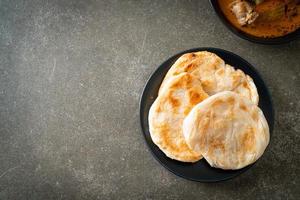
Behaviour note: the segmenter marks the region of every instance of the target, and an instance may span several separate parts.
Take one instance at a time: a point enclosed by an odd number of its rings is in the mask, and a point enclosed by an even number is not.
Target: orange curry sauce
[[[297,15],[291,17],[283,16],[278,19],[270,21],[262,20],[259,16],[258,18],[255,22],[249,25],[243,26],[240,25],[237,20],[236,17],[230,8],[230,4],[236,0],[218,0],[219,5],[223,13],[232,25],[244,32],[254,36],[259,37],[272,38],[282,36],[292,32],[300,28],[300,7],[298,4],[297,9]],[[276,3],[276,0],[265,0],[264,3],[268,1],[269,4],[273,2]],[[260,15],[260,10],[256,8],[255,11],[257,11]]]

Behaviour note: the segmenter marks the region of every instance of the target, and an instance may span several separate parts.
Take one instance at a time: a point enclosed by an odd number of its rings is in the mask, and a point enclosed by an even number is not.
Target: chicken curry
[[[218,0],[219,5],[223,13],[232,25],[238,29],[246,33],[257,37],[272,38],[283,36],[296,30],[300,28],[300,0],[234,0]]]

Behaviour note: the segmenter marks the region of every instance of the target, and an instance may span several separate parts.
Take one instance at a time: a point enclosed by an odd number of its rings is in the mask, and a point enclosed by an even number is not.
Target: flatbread
[[[203,90],[199,79],[188,73],[183,73],[179,75],[172,77],[164,89],[157,98],[151,107],[149,113],[149,128],[151,137],[154,143],[170,158],[184,162],[196,162],[202,158],[201,154],[192,151],[187,145],[183,136],[182,129],[183,121],[193,107],[209,96],[203,91]]]
[[[183,130],[184,136],[189,147],[203,156],[212,167],[227,169],[240,169],[256,161],[263,153],[269,142],[269,128],[263,113],[260,108],[247,99],[233,92],[228,91],[224,91],[209,97],[194,107],[187,117],[185,119],[183,125]]]
[[[241,70],[236,70],[231,66],[225,63],[220,57],[213,53],[205,51],[199,51],[201,52],[188,53],[181,56],[172,66],[169,70],[164,79],[160,88],[160,92],[165,86],[165,85],[171,77],[175,76],[182,73],[188,73],[192,74],[200,79],[203,88],[205,92],[209,95],[213,95],[219,92],[226,91],[232,91],[237,93],[251,100],[254,104],[258,105],[259,98],[256,87],[252,79]]]

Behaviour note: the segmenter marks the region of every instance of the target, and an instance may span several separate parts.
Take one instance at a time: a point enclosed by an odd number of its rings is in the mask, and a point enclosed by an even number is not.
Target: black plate
[[[300,37],[300,30],[299,28],[295,31],[284,36],[273,38],[268,38],[256,37],[246,33],[238,29],[231,24],[224,15],[218,4],[218,0],[210,0],[212,6],[218,16],[225,26],[232,32],[238,36],[249,41],[262,44],[280,44],[289,42],[296,39]]]
[[[185,163],[170,159],[153,143],[149,132],[148,121],[148,114],[150,107],[156,98],[157,96],[160,85],[164,77],[171,66],[182,54],[190,52],[202,51],[206,50],[215,53],[222,58],[225,62],[242,70],[252,77],[257,87],[260,99],[259,106],[262,110],[268,122],[270,129],[270,133],[273,131],[274,117],[272,103],[270,95],[264,81],[252,65],[242,58],[228,51],[215,48],[197,48],[185,51],[173,56],[159,66],[151,76],[146,85],[140,100],[140,115],[141,127],[147,144],[155,158],[166,168],[177,175],[190,180],[204,182],[213,182],[225,180],[232,178],[244,172],[252,166],[251,165],[239,170],[223,170],[210,167],[208,163],[203,159],[195,163]]]

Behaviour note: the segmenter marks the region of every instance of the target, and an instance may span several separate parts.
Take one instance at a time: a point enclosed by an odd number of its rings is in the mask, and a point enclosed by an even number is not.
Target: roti
[[[194,107],[187,117],[185,119],[183,125],[183,130],[184,136],[189,147],[196,152],[202,155],[212,167],[224,169],[239,169],[251,164],[257,160],[263,153],[269,142],[269,128],[263,113],[259,107],[246,98],[241,96],[236,93],[228,91],[224,91],[209,97]]]
[[[237,93],[251,100],[254,104],[258,105],[259,98],[256,87],[251,77],[250,77],[240,70],[236,70],[231,66],[225,63],[220,57],[213,53],[205,51],[199,51],[201,52],[188,53],[181,56],[172,66],[166,75],[160,87],[161,92],[170,78],[179,74],[184,73],[188,73],[192,74],[198,78],[201,82],[203,88],[205,92],[209,95],[213,95],[219,92],[226,91],[232,91]]]
[[[183,135],[182,128],[183,121],[193,107],[208,97],[208,96],[203,90],[199,79],[188,73],[181,73],[180,75],[172,77],[161,92],[151,107],[149,113],[149,128],[151,137],[154,143],[170,158],[184,162],[196,162],[202,158],[201,154],[190,149],[186,143]]]

